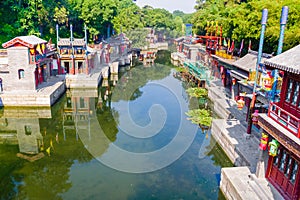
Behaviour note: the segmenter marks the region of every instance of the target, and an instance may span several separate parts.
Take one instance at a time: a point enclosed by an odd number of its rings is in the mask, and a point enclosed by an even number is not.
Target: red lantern
[[[268,135],[264,133],[262,133],[262,136],[260,141],[259,148],[262,150],[266,150],[267,148],[268,139]]]
[[[253,124],[257,124],[258,122],[258,110],[254,110],[256,111],[252,114],[252,122]]]
[[[240,110],[242,110],[245,104],[244,97],[240,97],[240,98],[237,102],[237,108]]]
[[[232,85],[235,85],[236,83],[236,79],[234,77],[232,80]]]

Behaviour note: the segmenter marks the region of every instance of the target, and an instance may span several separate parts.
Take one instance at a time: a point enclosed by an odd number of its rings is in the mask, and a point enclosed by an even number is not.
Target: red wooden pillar
[[[73,74],[79,74],[79,67],[78,69],[79,65],[78,67],[78,62],[76,63],[75,59],[73,63],[74,63],[74,69],[75,73]]]
[[[70,67],[69,68],[69,73],[73,75],[75,74],[75,63],[73,58],[72,58]]]
[[[37,88],[39,80],[38,79],[38,74],[37,67],[34,72],[35,78],[35,85]]]
[[[62,68],[61,65],[61,61],[59,56],[57,56],[57,58],[56,63],[57,61],[58,74],[63,74],[64,73]]]
[[[269,156],[267,168],[265,175],[265,178],[269,178],[270,176],[271,171],[274,157],[273,156]]]
[[[42,71],[42,69],[43,71],[42,66],[38,66],[38,77],[39,83],[42,83],[43,81]]]

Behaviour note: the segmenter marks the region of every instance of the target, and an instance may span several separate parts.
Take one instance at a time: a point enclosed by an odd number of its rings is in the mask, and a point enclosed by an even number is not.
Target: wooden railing
[[[85,55],[85,50],[77,51],[74,49],[75,50],[69,49],[60,49],[60,56],[63,57],[71,57],[73,55],[77,57],[84,57]]]
[[[272,102],[270,102],[269,110],[268,112],[268,116],[274,120],[279,124],[288,130],[297,137],[300,138],[300,119],[296,117],[290,113],[280,107],[274,103]]]

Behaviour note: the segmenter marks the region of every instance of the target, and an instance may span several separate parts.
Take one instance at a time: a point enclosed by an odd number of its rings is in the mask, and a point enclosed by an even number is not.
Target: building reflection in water
[[[76,140],[78,140],[78,133],[84,131],[91,139],[91,118],[95,117],[95,100],[98,96],[97,90],[88,90],[78,89],[76,90],[72,89],[67,91],[67,99],[64,106],[63,113],[63,136],[65,141],[69,132],[75,131],[76,135]]]
[[[110,82],[107,82],[103,92],[103,86],[98,95],[98,89],[72,90],[68,90],[65,97],[60,100],[53,108],[6,108],[0,110],[0,144],[18,145],[20,153],[25,156],[21,157],[34,162],[37,159],[27,159],[42,152],[49,156],[58,152],[53,149],[59,149],[62,145],[67,144],[69,139],[82,142],[81,147],[90,148],[94,146],[102,146],[97,153],[98,157],[107,149],[110,142],[115,140],[118,131],[116,122],[112,122],[107,118],[112,118],[113,114],[110,108],[111,90]],[[119,77],[112,77],[112,83],[117,81]],[[103,127],[106,132],[103,132]]]
[[[40,118],[49,119],[52,117],[50,108],[5,108],[0,118],[0,124],[1,128],[0,129],[2,133],[1,136],[0,143],[13,144],[19,144],[19,153],[30,154],[38,154],[40,151],[40,149],[43,145],[43,138],[39,121]]]

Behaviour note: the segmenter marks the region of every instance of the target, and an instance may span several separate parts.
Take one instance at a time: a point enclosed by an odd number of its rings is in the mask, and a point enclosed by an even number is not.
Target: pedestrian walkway
[[[209,88],[209,96],[214,102],[214,111],[222,118],[213,120],[212,129],[212,133],[218,142],[224,149],[227,154],[235,166],[248,166],[251,172],[255,172],[259,153],[259,134],[254,128],[251,135],[247,134],[247,129],[248,123],[246,122],[247,112],[246,107],[243,108],[243,110],[238,110],[237,105],[235,101],[231,99],[230,92],[225,88],[219,85],[219,81],[214,81]]]
[[[257,170],[257,164],[260,159],[261,161],[261,151],[259,150],[260,134],[258,130],[253,128],[251,134],[247,134],[248,123],[246,122],[247,112],[246,107],[238,111],[236,102],[231,97],[231,92],[227,89],[223,87],[220,81],[216,80],[211,82],[210,86],[208,88],[208,93],[209,97],[214,103],[214,110],[222,119],[214,119],[212,125],[212,129],[211,131],[213,136],[223,149],[227,155],[236,167],[230,168],[223,168],[222,170],[220,187],[222,191],[227,199],[282,199],[281,195],[272,187],[264,177],[257,178],[255,174]]]

